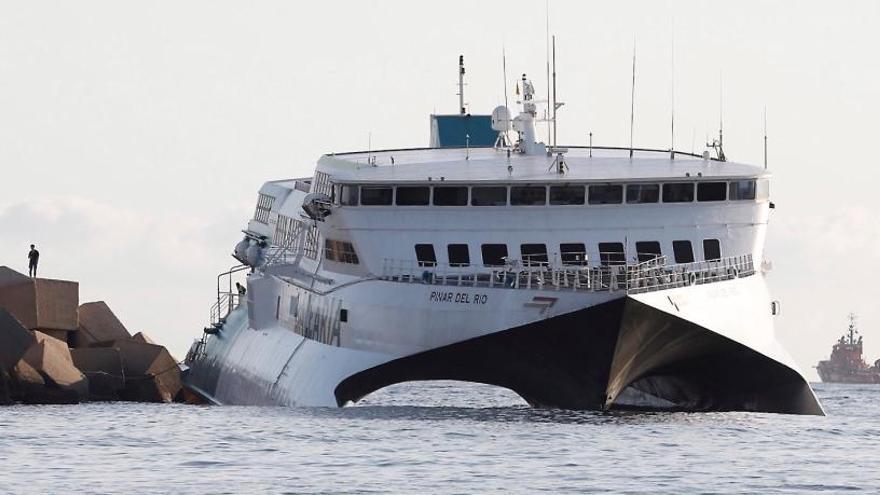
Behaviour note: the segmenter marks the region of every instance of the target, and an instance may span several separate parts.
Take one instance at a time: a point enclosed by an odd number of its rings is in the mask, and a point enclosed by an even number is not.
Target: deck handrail
[[[665,256],[634,264],[564,265],[548,263],[532,264],[510,259],[502,266],[457,266],[448,264],[407,260],[384,259],[380,278],[387,281],[451,286],[521,289],[558,291],[563,290],[596,292],[601,291],[622,291],[632,294],[703,284],[749,276],[756,274],[752,254],[748,254],[715,260],[686,263],[668,264]]]

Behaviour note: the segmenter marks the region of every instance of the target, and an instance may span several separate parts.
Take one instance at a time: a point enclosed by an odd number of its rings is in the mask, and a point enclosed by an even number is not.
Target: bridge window
[[[490,186],[488,187],[473,187],[471,191],[471,204],[474,206],[507,206],[507,186]]]
[[[464,267],[469,266],[470,262],[469,257],[469,250],[467,244],[448,244],[447,250],[449,265],[455,267]]]
[[[703,244],[704,260],[709,261],[721,260],[721,251],[720,244],[719,240],[715,239],[706,239],[702,241]]]
[[[452,186],[434,186],[433,191],[434,196],[433,201],[434,206],[466,206],[468,203],[468,188],[463,186],[462,187]]]
[[[562,243],[560,246],[561,260],[563,265],[569,265],[582,266],[587,265],[588,259],[585,245],[582,243]]]
[[[655,241],[640,241],[635,243],[637,254],[637,258],[640,263],[650,261],[662,256],[661,251],[660,243]]]
[[[600,264],[607,266],[612,265],[626,265],[626,259],[623,243],[615,242],[608,242],[606,243],[599,243]]]
[[[511,186],[510,201],[512,205],[536,206],[540,205],[542,206],[546,204],[546,186]]]
[[[585,186],[550,186],[549,200],[551,205],[581,205],[585,204]]]
[[[357,206],[359,202],[359,190],[358,186],[354,185],[344,185],[341,187],[340,200],[340,204],[344,206]]]
[[[729,196],[730,200],[756,200],[756,184],[755,180],[742,180],[740,181],[731,181],[729,184]]]
[[[361,204],[371,206],[375,205],[380,206],[392,204],[393,191],[391,187],[370,187],[362,186],[360,190],[361,198]]]
[[[623,191],[623,185],[591,185],[589,188],[589,204],[593,205],[610,204],[618,204],[622,203]]]
[[[358,265],[359,261],[353,246],[350,242],[325,239],[324,253],[327,260]]]
[[[701,182],[697,184],[697,201],[723,201],[726,199],[727,185],[723,182]]]
[[[652,203],[659,203],[660,188],[659,184],[630,184],[626,186],[626,200],[629,204]]]
[[[416,244],[415,247],[416,256],[418,261],[418,266],[423,267],[431,267],[436,266],[436,256],[433,244]]]
[[[544,264],[548,263],[547,249],[545,244],[521,244],[521,253],[523,264],[526,266],[531,266]]]
[[[483,244],[481,248],[483,263],[486,266],[501,266],[505,265],[508,253],[506,244]]]
[[[403,206],[417,206],[428,205],[430,197],[430,189],[426,186],[398,186],[396,190],[396,204]]]
[[[677,263],[690,263],[694,262],[694,256],[691,242],[688,240],[677,240],[673,242],[673,249],[675,261]]]
[[[693,202],[694,198],[694,183],[668,183],[663,185],[663,203]]]

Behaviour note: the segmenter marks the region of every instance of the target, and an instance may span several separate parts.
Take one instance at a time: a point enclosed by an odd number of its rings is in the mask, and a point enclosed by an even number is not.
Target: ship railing
[[[562,290],[596,292],[600,291],[638,293],[703,284],[753,275],[755,271],[751,255],[743,255],[716,260],[690,263],[668,264],[665,257],[660,257],[635,264],[587,264],[557,265],[543,261],[533,262],[509,259],[504,265],[479,267],[406,260],[384,259],[380,278],[388,281],[449,286],[541,290],[558,291]]]
[[[700,285],[750,276],[756,273],[752,254],[747,254],[713,260],[687,263],[667,264],[665,257],[647,262],[629,266],[627,276],[627,293],[641,293],[695,285]]]

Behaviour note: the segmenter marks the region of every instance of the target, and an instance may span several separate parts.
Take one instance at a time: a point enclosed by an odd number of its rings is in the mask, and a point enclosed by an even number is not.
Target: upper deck
[[[675,152],[674,156],[667,150],[634,150],[630,158],[630,149],[569,146],[563,154],[565,173],[559,173],[556,164],[557,156],[519,154],[496,148],[406,149],[330,154],[322,156],[316,170],[330,175],[335,183],[377,183],[428,182],[463,183],[522,182],[526,183],[545,182],[569,183],[575,181],[591,182],[648,181],[689,178],[756,178],[770,175],[765,169],[751,165],[707,159],[688,153]]]

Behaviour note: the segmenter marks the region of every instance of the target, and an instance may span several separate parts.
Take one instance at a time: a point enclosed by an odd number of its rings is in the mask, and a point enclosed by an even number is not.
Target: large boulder
[[[33,334],[26,328],[6,309],[0,308],[0,369],[10,371],[24,355],[28,349],[36,343],[36,339]]]
[[[0,266],[0,307],[5,308],[11,313],[28,329],[37,329],[75,331],[77,327],[78,282],[29,277],[5,266]]]
[[[54,390],[64,391],[57,394],[60,402],[80,402],[88,399],[88,381],[85,375],[76,368],[66,343],[39,332],[33,332],[37,342],[24,354],[23,361],[37,372],[43,378],[46,388],[55,396]],[[38,398],[32,398],[36,402],[43,402]],[[26,402],[32,401],[25,397]]]
[[[78,309],[79,325],[73,339],[72,347],[79,348],[88,347],[97,344],[107,343],[122,339],[130,339],[131,335],[126,328],[103,300],[80,305]]]
[[[88,378],[89,390],[89,400],[94,401],[107,401],[118,400],[121,392],[125,387],[125,380],[120,350],[113,347],[76,348],[70,350],[74,365]]]
[[[182,387],[178,363],[163,346],[139,342],[129,339],[123,339],[115,341],[107,345],[119,350],[122,357],[122,362],[125,379],[125,388],[121,395],[124,400],[147,402],[172,402]]]

